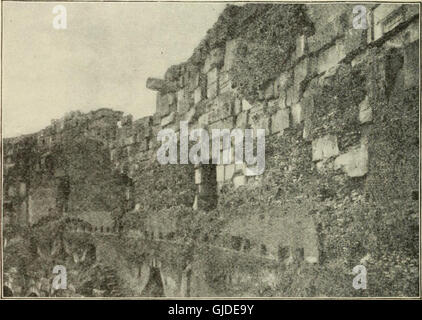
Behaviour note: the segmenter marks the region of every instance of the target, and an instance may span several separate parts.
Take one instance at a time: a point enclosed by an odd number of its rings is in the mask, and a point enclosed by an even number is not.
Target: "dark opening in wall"
[[[69,196],[71,191],[70,184],[70,180],[68,176],[65,176],[58,178],[58,189],[56,201],[56,205],[57,209],[60,214],[65,213],[69,211]]]
[[[278,250],[278,257],[279,261],[284,261],[288,258],[289,252],[289,248],[284,246],[279,245]]]
[[[204,164],[200,166],[201,174],[201,182],[199,194],[199,199],[198,208],[202,210],[208,211],[213,209],[216,207],[218,199],[217,192],[216,166],[217,165]]]
[[[419,194],[418,190],[414,190],[413,192],[412,190],[412,200],[413,200],[417,201],[419,198]]]

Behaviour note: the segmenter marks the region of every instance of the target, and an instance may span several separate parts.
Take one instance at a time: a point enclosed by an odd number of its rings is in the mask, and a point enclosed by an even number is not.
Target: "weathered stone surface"
[[[341,155],[336,158],[334,164],[336,169],[342,168],[348,176],[353,177],[360,177],[365,175],[368,171],[368,151],[366,145],[361,146]]]
[[[207,86],[207,97],[208,99],[212,99],[216,97],[218,94],[218,82],[213,82],[215,83],[208,83]]]
[[[239,41],[240,40],[234,39],[226,42],[226,47],[224,61],[224,69],[226,70],[230,70],[232,67],[235,60],[235,56]]]
[[[158,91],[157,95],[157,99],[156,106],[157,104],[156,112],[163,116],[169,114],[171,110],[172,112],[171,107],[176,104],[175,103],[176,99],[174,93],[168,93],[164,94]]]
[[[238,115],[242,110],[242,103],[240,99],[236,98],[235,100],[235,104],[233,109],[233,113],[234,115]]]
[[[305,54],[306,44],[306,39],[305,35],[301,35],[297,37],[296,42],[296,58],[300,58],[301,57]]]
[[[327,135],[325,136],[312,141],[312,160],[315,161],[326,159],[335,156],[339,154],[338,144],[337,141],[337,137],[332,135]]]
[[[178,89],[177,88],[172,82],[166,80],[154,78],[148,78],[147,80],[146,87],[151,90],[163,92],[163,93],[168,92],[174,92]]]
[[[374,40],[376,40],[383,36],[387,32],[391,30],[401,22],[405,17],[397,10],[403,5],[399,4],[381,4],[373,10],[374,28]]]
[[[419,85],[419,78],[420,74],[419,69],[419,53],[418,55],[419,49],[419,42],[413,42],[405,47],[404,52],[404,66],[403,64],[404,72],[404,84],[405,88],[409,88],[414,87]]]
[[[332,43],[335,39],[340,37],[344,34],[347,23],[345,23],[343,16],[338,16],[331,21],[327,23],[321,22],[325,24],[318,32],[307,39],[308,49],[309,47],[309,52],[314,52],[318,51]]]
[[[277,113],[272,116],[272,120],[271,131],[272,134],[279,132],[281,132],[285,129],[289,127],[289,117],[290,117],[288,109],[282,109],[277,111]]]
[[[219,73],[217,68],[212,68],[207,74],[207,85],[212,84],[218,81],[218,75]]]
[[[195,172],[195,184],[201,184],[202,180],[201,169],[196,169]]]
[[[303,119],[302,112],[302,108],[301,103],[294,103],[291,109],[292,119],[294,124],[299,124],[301,123]]]
[[[204,127],[208,126],[208,119],[209,115],[210,114],[206,113],[204,114],[200,116],[199,116],[198,120],[198,124],[199,128],[206,128]]]
[[[249,116],[249,121],[248,119],[249,124],[254,131],[253,133],[255,138],[256,136],[257,138],[257,129],[264,129],[265,131],[265,135],[267,135],[270,133],[269,126],[269,118],[265,113],[263,109],[254,109],[250,111]]]
[[[309,60],[310,59],[306,58],[302,60],[294,67],[294,81],[295,85],[300,85],[300,84],[306,77],[308,73],[309,65]]]
[[[308,141],[311,135],[313,126],[312,119],[312,115],[314,108],[314,99],[312,95],[308,94],[303,97],[303,98],[301,102],[301,105],[303,109],[302,112],[304,121],[303,138]]]
[[[190,108],[188,111],[181,116],[181,121],[186,121],[191,124],[194,118],[196,113],[196,109],[194,108]]]
[[[213,123],[209,125],[209,130],[218,129],[232,129],[234,125],[234,121],[233,117],[229,117],[227,118]]]
[[[254,107],[245,99],[243,99],[242,102],[242,110],[245,111],[252,109]]]
[[[203,91],[201,87],[199,87],[195,89],[194,94],[194,104],[196,104],[200,102],[204,98],[203,93]]]
[[[372,121],[372,109],[370,105],[369,106],[369,101],[368,97],[364,97],[366,98],[359,104],[359,119],[360,123],[364,123]]]
[[[235,188],[237,188],[245,185],[246,183],[246,177],[243,175],[238,176],[234,177],[233,181],[234,187]]]
[[[204,72],[202,73],[207,73],[213,68],[221,66],[224,62],[225,57],[224,54],[224,48],[217,48],[212,50],[211,51],[205,61],[202,71]]]
[[[417,22],[410,24],[405,31],[404,36],[406,45],[407,44],[409,44],[419,40],[419,27],[417,23]]]
[[[242,163],[240,164],[235,164],[235,172],[241,172],[243,173],[246,167],[246,163]]]
[[[273,98],[274,96],[274,83],[272,80],[266,87],[264,91],[264,98],[267,100],[269,100]]]
[[[189,96],[185,89],[182,89],[177,92],[177,111],[179,114],[187,112],[190,108],[192,103],[194,102],[192,97]]]
[[[208,121],[211,123],[221,120],[228,117],[232,115],[232,111],[234,106],[235,100],[234,96],[230,94],[226,93],[226,94],[218,96],[211,105],[209,117]]]
[[[235,172],[235,164],[231,163],[233,164],[226,165],[224,170],[225,172],[225,180],[231,180]]]
[[[247,111],[242,111],[244,112],[239,113],[236,118],[236,128],[238,128],[245,129],[247,125],[247,121],[248,117]]]
[[[351,28],[346,31],[346,32],[344,44],[345,44],[345,53],[346,55],[356,50],[366,43],[366,36],[365,38],[366,33],[364,29],[357,29]]]
[[[175,120],[175,113],[173,112],[171,113],[167,116],[162,118],[161,121],[161,126],[165,126],[171,123]]]
[[[230,76],[228,71],[226,71],[223,69],[219,72],[218,81],[219,85],[219,89],[220,93],[226,92],[231,90],[232,88],[232,84]]]
[[[224,167],[226,166],[222,165],[217,165],[216,170],[216,176],[217,182],[223,182],[225,177],[224,172]]]
[[[326,71],[333,67],[335,67],[339,62],[345,58],[346,54],[346,53],[343,41],[338,40],[335,45],[321,52],[318,59],[318,73],[321,73]]]

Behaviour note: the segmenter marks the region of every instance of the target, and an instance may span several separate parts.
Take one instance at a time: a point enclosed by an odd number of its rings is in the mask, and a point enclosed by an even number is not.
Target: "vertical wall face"
[[[289,275],[289,266],[304,265],[308,267],[359,264],[362,257],[378,255],[377,250],[394,254],[403,249],[398,245],[385,245],[389,223],[397,223],[391,212],[413,221],[410,229],[397,230],[396,236],[403,237],[414,251],[405,253],[413,259],[417,244],[412,237],[417,237],[419,142],[418,136],[419,50],[418,6],[397,4],[366,5],[367,29],[353,28],[353,4],[306,5],[306,14],[313,28],[294,35],[294,45],[287,59],[281,59],[283,66],[270,80],[258,85],[255,99],[248,98],[234,81],[246,37],[241,31],[235,38],[209,39],[213,49],[199,46],[187,62],[170,68],[162,79],[148,79],[147,88],[157,91],[156,114],[136,120],[119,112],[103,109],[87,114],[76,113],[52,122],[51,126],[32,136],[4,141],[4,174],[5,216],[32,224],[52,211],[58,214],[64,211],[77,213],[92,225],[101,228],[112,224],[110,216],[119,218],[131,244],[134,237],[142,238],[145,249],[126,249],[146,254],[134,262],[116,254],[111,258],[120,260],[121,275],[126,281],[137,281],[132,289],[139,293],[148,281],[149,262],[159,258],[163,290],[170,295],[212,296],[280,294],[280,280]],[[156,137],[161,129],[173,129],[180,138],[180,121],[187,121],[190,130],[204,128],[210,136],[213,129],[243,129],[265,129],[266,147],[266,166],[263,175],[254,176],[246,162],[234,163],[234,142],[210,151],[209,163],[180,165],[159,165],[156,161],[157,150],[161,144]],[[312,284],[292,283],[305,290],[284,294],[313,295]],[[323,291],[324,295],[354,295],[349,291],[340,291],[334,286]],[[142,265],[141,275],[122,276],[126,271]],[[211,163],[216,154],[222,160],[225,154],[232,157],[228,163]],[[382,228],[386,234],[375,234],[374,215]],[[350,270],[329,269],[329,273],[350,274]],[[104,245],[99,252],[105,258],[110,249]],[[362,212],[368,213],[361,222]],[[101,221],[102,212],[108,215]]]

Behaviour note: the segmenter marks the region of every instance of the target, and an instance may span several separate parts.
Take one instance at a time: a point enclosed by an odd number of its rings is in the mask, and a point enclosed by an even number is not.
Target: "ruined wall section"
[[[267,196],[277,198],[271,210],[255,209],[243,212],[241,216],[231,216],[230,208],[225,212],[228,222],[221,228],[213,222],[208,225],[218,231],[215,237],[201,237],[193,260],[176,255],[173,262],[183,265],[189,261],[194,266],[191,295],[263,294],[250,286],[251,281],[264,288],[277,289],[280,263],[287,264],[293,259],[301,258],[311,264],[321,263],[329,248],[344,239],[337,239],[321,244],[321,233],[311,215],[319,214],[334,202],[333,213],[341,212],[344,199],[349,207],[364,196],[363,190],[383,185],[385,167],[376,165],[380,162],[376,150],[380,142],[388,146],[389,137],[384,142],[376,129],[378,124],[392,116],[387,111],[398,105],[414,113],[418,92],[419,68],[418,51],[419,43],[418,6],[397,4],[367,5],[368,29],[353,29],[353,5],[343,4],[307,5],[307,13],[314,26],[314,34],[297,34],[296,47],[283,71],[262,87],[256,100],[247,99],[233,84],[231,73],[239,43],[239,39],[232,39],[209,51],[200,48],[189,61],[169,68],[163,79],[148,79],[147,87],[157,92],[156,114],[136,120],[119,112],[103,109],[87,114],[74,114],[57,121],[37,134],[17,139],[5,139],[4,146],[5,203],[18,204],[20,211],[27,212],[27,194],[33,192],[34,198],[41,200],[40,190],[45,187],[52,196],[47,197],[52,204],[56,186],[49,186],[48,178],[63,176],[61,170],[49,171],[49,154],[64,141],[97,141],[109,155],[110,171],[121,174],[134,181],[124,187],[124,198],[130,203],[125,210],[144,215],[147,223],[135,233],[147,240],[169,240],[178,227],[173,208],[168,210],[168,216],[144,211],[144,199],[137,193],[149,191],[143,180],[143,169],[156,160],[158,130],[171,128],[178,132],[180,120],[188,121],[190,128],[219,129],[249,128],[265,129],[267,141],[278,140],[283,148],[272,152],[280,155],[267,164],[267,172],[275,168],[283,179],[267,191]],[[204,208],[200,197],[209,191],[209,177],[214,177],[219,200],[227,190],[241,190],[241,186],[252,193],[260,188],[268,177],[265,172],[261,177],[247,176],[247,164],[215,165],[211,174],[205,166],[195,166],[191,179],[196,186],[194,208],[200,217]],[[405,174],[396,173],[403,191],[397,194],[398,206],[408,201],[405,197],[409,190],[417,190],[417,155],[417,141],[413,141],[412,154],[404,160]],[[343,231],[345,217],[341,216],[324,226],[332,235]],[[318,204],[309,192],[314,186],[321,200]],[[34,160],[19,158],[28,147]],[[354,183],[360,186],[351,193],[347,186]],[[293,203],[286,206],[285,197]],[[295,189],[293,193],[286,193],[289,188]],[[310,173],[309,177],[302,176],[305,171]],[[37,212],[45,212],[46,208],[39,208]],[[399,119],[403,114],[394,113]],[[418,136],[414,134],[406,142]],[[381,187],[378,194],[385,192]]]

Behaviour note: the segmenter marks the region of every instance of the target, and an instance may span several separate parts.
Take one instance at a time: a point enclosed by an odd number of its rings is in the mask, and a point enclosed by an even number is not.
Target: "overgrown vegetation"
[[[225,49],[226,42],[233,39],[239,39],[239,46],[236,52],[234,63],[231,73],[233,83],[243,95],[252,101],[259,97],[259,93],[270,80],[274,80],[281,72],[288,67],[288,61],[296,47],[296,40],[299,34],[308,34],[313,32],[313,27],[306,15],[305,6],[301,4],[247,4],[242,6],[228,5],[219,17],[218,20],[208,32],[205,38],[194,51],[192,56],[187,63],[171,67],[168,74],[172,74],[176,78],[181,75],[180,71],[183,67],[191,65],[202,66],[207,56],[213,49],[220,48]]]

